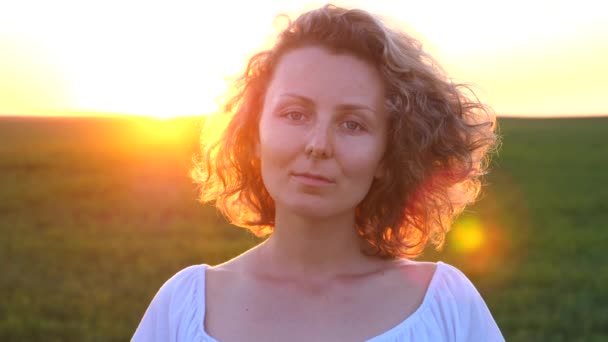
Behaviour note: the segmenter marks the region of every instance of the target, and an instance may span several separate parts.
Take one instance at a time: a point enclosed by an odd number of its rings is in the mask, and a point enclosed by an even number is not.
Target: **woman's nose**
[[[311,130],[309,139],[305,151],[308,156],[312,158],[322,159],[331,158],[333,155],[333,149],[332,132],[329,125],[322,124],[318,124]]]

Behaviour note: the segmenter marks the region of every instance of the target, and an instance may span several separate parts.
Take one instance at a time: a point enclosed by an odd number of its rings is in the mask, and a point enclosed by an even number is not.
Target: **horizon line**
[[[114,112],[78,110],[67,110],[65,115],[57,114],[22,114],[0,113],[0,118],[86,118],[133,118],[165,120],[185,118],[196,118],[216,114],[214,113],[207,113],[189,114],[163,117],[147,114],[135,114]],[[519,119],[543,119],[576,118],[591,118],[608,117],[608,113],[564,114],[549,115],[535,114],[510,114],[496,114],[496,118]]]

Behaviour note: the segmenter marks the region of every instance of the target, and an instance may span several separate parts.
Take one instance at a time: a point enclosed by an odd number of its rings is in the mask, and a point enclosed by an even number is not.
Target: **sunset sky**
[[[225,89],[224,78],[237,74],[253,51],[262,47],[274,31],[273,18],[279,13],[294,14],[320,5],[325,2],[297,1],[130,1],[126,0],[84,1],[40,1],[0,1],[0,114],[19,115],[70,115],[84,112],[117,113],[165,117],[205,114],[217,110],[215,98]],[[339,5],[364,8],[384,16],[418,38],[456,80],[474,83],[479,87],[479,96],[491,105],[499,115],[533,116],[596,115],[608,114],[608,14],[601,1],[484,1],[480,0],[436,1],[335,1]]]

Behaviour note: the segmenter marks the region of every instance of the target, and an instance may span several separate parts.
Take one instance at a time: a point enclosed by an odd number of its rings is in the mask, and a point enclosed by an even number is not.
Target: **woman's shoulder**
[[[189,340],[201,334],[200,323],[204,314],[205,269],[209,266],[202,264],[185,268],[178,272],[165,282],[157,292],[145,313],[131,341],[171,341],[176,336],[180,336]]]
[[[475,287],[466,275],[456,267],[447,263],[441,261],[435,262],[424,262],[408,260],[400,260],[398,263],[399,267],[406,273],[409,278],[418,279],[421,283],[425,283],[427,288],[426,297],[433,296],[443,297],[452,293],[467,294],[471,296],[478,293]]]
[[[460,270],[454,266],[443,262],[424,262],[408,260],[399,260],[397,263],[399,274],[408,280],[408,292],[411,292],[411,288],[417,289],[420,294],[421,302],[420,308],[422,309],[428,306],[440,304],[444,307],[447,305],[452,305],[456,308],[460,308],[463,303],[467,301],[477,302],[481,298],[475,287],[465,274]]]
[[[195,303],[204,298],[205,276],[205,270],[209,267],[205,264],[188,266],[176,273],[163,284],[157,292],[153,299],[152,303],[149,309],[166,310],[174,310],[178,308],[183,309],[182,303],[187,302],[191,302]]]
[[[436,269],[433,279],[436,284],[432,285],[438,286],[442,286],[455,289],[460,288],[464,290],[473,290],[474,286],[468,277],[459,269],[457,267],[450,264],[439,261],[440,262],[435,263]]]
[[[422,305],[427,314],[431,315],[446,331],[452,331],[456,333],[457,340],[503,341],[502,335],[481,295],[471,281],[461,270],[454,266],[443,262],[437,262]]]
[[[410,278],[424,286],[425,293],[419,307],[408,318],[392,329],[372,340],[376,342],[388,340],[407,341],[428,341],[443,340],[466,341],[504,341],[500,332],[485,303],[476,288],[464,273],[454,266],[441,262],[434,263],[404,260],[399,262],[399,267]]]
[[[461,270],[454,266],[443,262],[437,262],[436,270],[429,286],[429,295],[440,301],[448,302],[452,302],[462,308],[466,308],[465,304],[476,305],[474,304],[484,303],[480,294],[472,282]]]
[[[158,291],[157,296],[162,295],[160,296],[170,297],[174,300],[187,296],[191,296],[200,291],[201,286],[204,287],[205,270],[209,267],[205,264],[200,264],[187,267],[179,271],[166,281]]]

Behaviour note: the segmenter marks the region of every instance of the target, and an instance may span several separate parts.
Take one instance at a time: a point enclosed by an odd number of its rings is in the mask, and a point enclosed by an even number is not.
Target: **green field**
[[[0,341],[128,341],[152,297],[165,280],[185,266],[201,263],[215,264],[238,254],[258,241],[249,234],[226,224],[214,209],[196,203],[196,189],[187,174],[196,145],[196,126],[189,120],[161,121],[137,119],[34,119],[0,118]],[[443,252],[428,251],[421,259],[444,260],[462,269],[478,287],[508,341],[608,341],[608,201],[608,118],[579,119],[500,119],[503,143],[480,201],[468,210],[450,234]],[[480,247],[464,248],[459,236],[470,228],[482,232]]]

